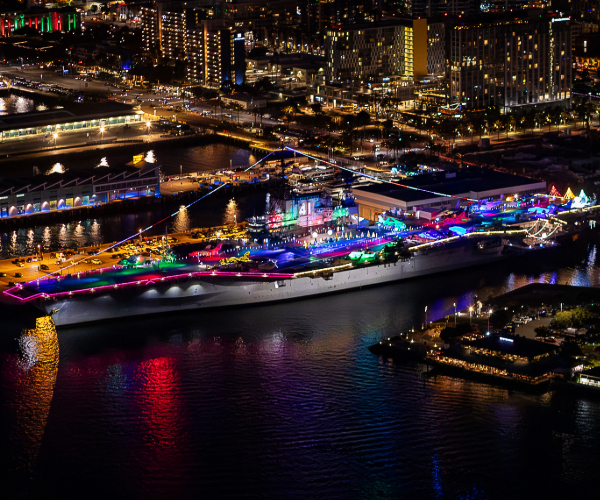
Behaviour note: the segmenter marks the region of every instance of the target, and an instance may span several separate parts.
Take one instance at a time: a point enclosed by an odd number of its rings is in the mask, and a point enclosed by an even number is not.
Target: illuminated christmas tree
[[[568,201],[569,200],[574,199],[575,197],[569,186],[563,198]]]
[[[557,197],[562,198],[562,197],[559,192],[555,186],[552,186],[551,191],[550,189],[549,196],[552,197]]]

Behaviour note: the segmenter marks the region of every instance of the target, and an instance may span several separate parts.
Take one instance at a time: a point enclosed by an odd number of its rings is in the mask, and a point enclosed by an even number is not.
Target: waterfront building
[[[377,220],[377,215],[390,210],[409,212],[415,212],[423,208],[447,209],[455,207],[457,203],[466,204],[466,199],[477,200],[495,200],[511,196],[521,196],[547,192],[546,182],[487,169],[471,167],[453,172],[434,172],[405,179],[401,181],[408,186],[426,190],[422,191],[385,183],[371,185],[353,189],[353,193],[359,206],[359,215],[370,220]],[[453,196],[444,196],[435,192]]]
[[[146,197],[160,197],[159,166],[146,162],[141,168],[121,168],[99,167],[91,172],[68,170],[64,173],[56,172],[37,175],[32,178],[4,179],[0,181],[0,218],[19,216],[90,206],[94,206],[118,200]]]
[[[585,385],[600,388],[600,367],[596,367],[584,371],[580,373],[579,378],[579,383]]]
[[[502,109],[541,104],[556,104],[568,106],[571,98],[572,62],[572,43],[571,24],[569,18],[543,17],[516,18],[497,18],[484,22],[478,20],[458,24],[450,30],[450,52],[449,56],[450,74],[450,102],[464,105],[467,109],[482,109],[492,105]]]
[[[134,110],[132,106],[112,101],[101,103],[64,103],[61,108],[42,111],[34,111],[25,113],[0,116],[0,136],[3,141],[31,135],[43,135],[50,139],[54,139],[54,144],[60,144],[60,139],[65,132],[74,131],[88,130],[97,134],[99,130],[118,125],[141,123],[143,118],[143,112]]]
[[[489,375],[503,379],[513,380],[531,384],[536,384],[546,381],[553,375],[553,371],[561,365],[557,357],[558,349],[557,345],[552,345],[518,336],[505,334],[489,334],[477,340],[454,345],[447,349],[433,353],[427,356],[439,365],[463,369],[468,372]]]

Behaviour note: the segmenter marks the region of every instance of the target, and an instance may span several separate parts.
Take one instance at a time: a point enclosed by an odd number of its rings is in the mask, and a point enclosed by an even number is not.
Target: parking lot
[[[99,246],[67,249],[54,252],[43,252],[39,254],[15,259],[8,259],[0,261],[0,287],[5,289],[7,286],[43,278],[51,274],[61,275],[110,267],[133,256],[137,256],[141,259],[157,258],[164,252],[167,247],[184,242],[198,241],[185,234],[172,234],[167,237],[163,236],[142,238],[133,238],[127,242],[109,251],[98,253],[111,247],[114,243],[104,244]]]

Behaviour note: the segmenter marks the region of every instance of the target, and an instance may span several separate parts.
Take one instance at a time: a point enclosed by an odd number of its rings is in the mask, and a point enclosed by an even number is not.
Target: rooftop
[[[467,347],[475,347],[479,349],[485,349],[491,351],[525,358],[532,359],[538,356],[555,353],[559,348],[555,345],[550,345],[537,341],[514,335],[504,334],[500,335],[494,334],[490,335],[468,343]]]
[[[87,171],[75,170],[70,169],[63,173],[56,172],[49,174],[42,174],[27,178],[5,178],[0,180],[0,194],[9,194],[24,193],[36,191],[41,191],[85,184],[114,182],[116,180],[124,180],[131,177],[138,177],[143,178],[156,176],[155,170],[160,167],[158,164],[147,164],[141,169],[133,167],[102,167]]]
[[[599,378],[600,378],[600,367],[596,367],[589,369],[582,372],[581,371],[581,375],[585,375],[590,377]]]
[[[402,180],[404,185],[455,196],[490,191],[531,184],[538,185],[543,181],[482,168],[470,167],[470,168],[457,170],[454,177],[447,178],[447,172],[433,172]],[[362,192],[371,193],[410,202],[444,196],[384,183],[380,183],[358,188]]]
[[[81,103],[67,102],[60,102],[62,108],[42,111],[33,111],[24,113],[0,116],[0,130],[23,129],[76,121],[85,121],[93,119],[98,119],[135,114],[134,108],[130,105],[120,103],[113,101],[107,101],[105,102],[85,102]]]

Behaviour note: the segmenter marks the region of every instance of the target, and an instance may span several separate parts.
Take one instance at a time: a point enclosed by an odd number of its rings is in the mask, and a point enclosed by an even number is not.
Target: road
[[[54,71],[40,68],[36,66],[6,66],[0,68],[0,76],[9,77],[21,77],[31,80],[58,84],[66,88],[91,92],[106,95],[110,92],[115,94],[112,99],[130,104],[141,104],[141,109],[149,115],[168,120],[175,120],[202,128],[221,125],[228,123],[248,127],[251,123],[255,126],[278,126],[281,122],[242,111],[224,110],[217,106],[211,106],[208,102],[197,100],[189,101],[191,112],[177,112],[166,107],[154,107],[160,104],[169,103],[180,104],[183,100],[166,93],[158,93],[132,88],[121,84],[115,87],[114,82],[94,81],[77,80],[72,76],[59,76]],[[461,138],[441,139],[445,145],[454,147],[478,143],[481,138],[489,138],[492,147],[502,147],[509,141],[531,140],[532,135],[519,132],[502,132],[499,137],[494,134],[469,136]],[[53,139],[47,138],[20,138],[15,141],[39,141],[15,145],[0,144],[0,156],[24,150],[46,148],[53,146]],[[376,146],[381,146],[381,140],[363,144],[366,148],[358,148],[344,157],[350,161],[355,154],[367,155],[366,164],[376,162],[375,153],[384,154],[386,158],[391,158],[390,152],[385,150],[375,151]],[[58,138],[58,145],[80,146],[89,141],[97,141],[98,137],[86,137],[86,141],[73,137]],[[404,124],[401,130],[423,137],[427,131],[419,130]],[[553,131],[570,128],[573,134],[584,133],[583,129],[576,130],[571,125],[563,125],[558,128],[552,126]],[[252,140],[256,138],[253,134],[236,130],[235,134]],[[533,136],[539,139],[547,130],[536,129]],[[120,139],[127,134],[115,128],[114,135]],[[288,124],[289,129],[303,129]],[[110,139],[108,130],[105,134],[106,141]],[[122,95],[122,90],[127,90],[127,95]],[[339,134],[332,133],[329,135],[338,136]],[[135,98],[139,93],[139,101]],[[144,135],[139,133],[137,137]]]

